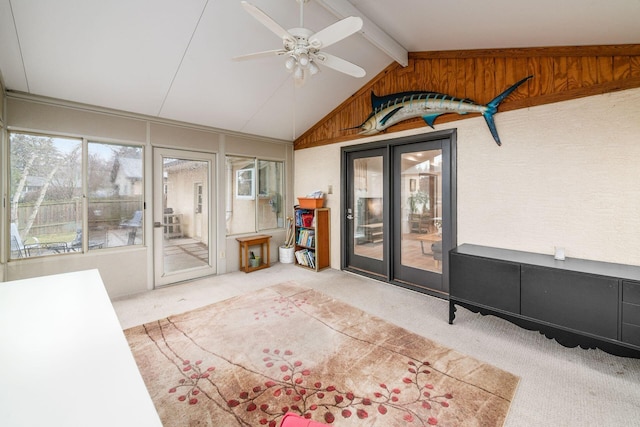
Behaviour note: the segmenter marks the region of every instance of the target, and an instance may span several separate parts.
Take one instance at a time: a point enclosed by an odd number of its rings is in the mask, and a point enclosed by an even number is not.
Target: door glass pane
[[[88,250],[133,245],[141,245],[143,241],[143,192],[144,188],[142,148],[138,147],[88,142]]]
[[[383,191],[384,187],[383,174],[383,160],[382,156],[371,157],[354,159],[353,168],[353,182],[354,208],[353,219],[354,225],[353,246],[355,255],[381,260],[383,259],[383,243],[384,239],[383,228]]]
[[[163,235],[164,273],[168,273],[200,267],[209,265],[209,250],[208,209],[209,203],[207,199],[209,192],[207,187],[209,180],[209,161],[191,160],[163,157]]]
[[[82,246],[76,244],[83,222],[82,179],[82,141],[78,139],[63,138],[17,133],[10,133],[10,219],[11,259],[69,253],[82,250]]]
[[[401,265],[441,273],[442,269],[442,178],[442,150],[436,150],[402,153],[401,164],[401,195],[400,200],[404,201],[401,211],[402,228],[401,249]]]

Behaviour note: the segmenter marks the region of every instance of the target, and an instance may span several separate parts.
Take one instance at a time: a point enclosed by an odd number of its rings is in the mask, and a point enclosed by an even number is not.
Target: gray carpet
[[[418,334],[519,376],[521,381],[504,426],[640,426],[640,360],[616,357],[598,350],[567,349],[536,332],[524,330],[498,318],[471,313],[463,308],[458,308],[454,325],[448,325],[448,302],[376,281],[329,269],[316,273],[288,264],[276,263],[270,268],[246,274],[241,272],[227,274],[118,299],[113,302],[123,329],[189,310],[287,280],[294,280]]]

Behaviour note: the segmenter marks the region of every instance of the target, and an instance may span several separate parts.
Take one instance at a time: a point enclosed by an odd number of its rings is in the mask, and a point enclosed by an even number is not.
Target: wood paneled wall
[[[295,141],[294,148],[301,149],[361,138],[357,130],[344,130],[361,124],[371,112],[370,94],[371,90],[380,96],[406,91],[429,91],[442,93],[460,98],[468,98],[484,105],[512,84],[529,75],[535,76],[507,98],[499,107],[500,112],[621,90],[640,87],[640,44],[627,45],[567,47],[422,52],[409,53],[409,64],[405,69],[396,63],[392,64]],[[388,129],[386,133],[426,126],[422,119],[418,118],[399,123]],[[446,114],[438,118],[434,124],[463,119],[473,115]]]

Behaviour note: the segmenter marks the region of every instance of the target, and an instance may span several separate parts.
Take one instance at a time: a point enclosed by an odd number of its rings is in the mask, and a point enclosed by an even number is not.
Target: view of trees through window
[[[88,230],[87,250],[141,243],[143,188],[142,148],[138,147],[89,142],[76,138],[67,138],[12,132],[10,136],[10,197],[11,259],[82,251],[85,217]],[[87,161],[86,176],[83,175],[83,159],[85,150]]]
[[[117,145],[94,142],[88,142],[88,246],[89,250],[102,247],[115,247],[142,244],[144,194],[143,177],[143,152],[142,147]]]

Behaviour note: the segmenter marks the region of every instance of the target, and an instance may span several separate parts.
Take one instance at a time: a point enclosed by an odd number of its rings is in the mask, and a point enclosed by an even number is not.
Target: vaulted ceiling
[[[316,32],[350,14],[362,17],[365,23],[361,31],[327,48],[327,52],[359,65],[367,71],[365,78],[354,78],[325,67],[302,87],[296,88],[291,74],[285,70],[283,57],[272,57],[240,62],[231,61],[234,56],[282,47],[281,40],[242,9],[240,0],[55,0],[0,0],[0,68],[7,90],[55,98],[239,132],[293,141],[394,61],[401,61],[406,52],[525,47],[640,43],[640,0],[540,0],[533,2],[506,0],[462,0],[450,1],[404,0],[310,0],[304,7],[304,27]],[[286,29],[299,26],[299,6],[296,0],[249,0]]]

